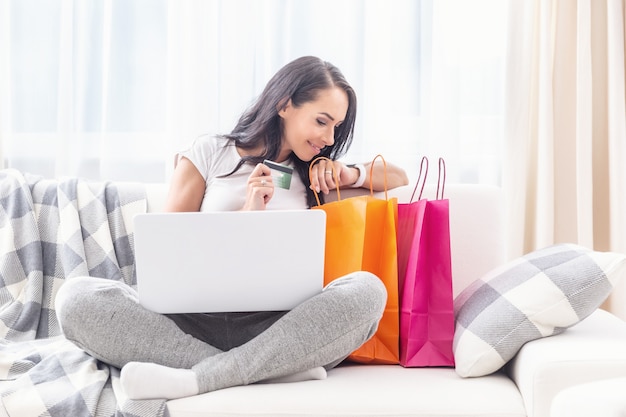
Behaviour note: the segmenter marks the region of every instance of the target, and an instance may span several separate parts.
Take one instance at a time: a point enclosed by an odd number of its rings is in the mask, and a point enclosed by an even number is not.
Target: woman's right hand
[[[254,169],[248,178],[246,202],[242,208],[243,211],[252,210],[264,210],[273,196],[274,190],[274,185],[272,180],[270,168],[265,165],[260,163]]]

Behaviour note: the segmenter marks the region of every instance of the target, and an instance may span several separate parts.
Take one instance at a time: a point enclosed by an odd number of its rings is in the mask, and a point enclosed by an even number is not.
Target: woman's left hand
[[[353,167],[349,167],[341,162],[334,161],[321,160],[311,168],[311,189],[319,193],[320,192],[327,194],[332,190],[341,187],[349,186],[353,184],[358,180],[359,174],[359,170]]]

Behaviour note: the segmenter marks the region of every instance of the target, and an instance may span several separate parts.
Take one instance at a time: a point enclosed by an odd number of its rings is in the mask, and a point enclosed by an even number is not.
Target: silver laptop
[[[134,224],[137,289],[141,305],[151,310],[161,313],[272,311],[289,310],[321,291],[323,284],[326,214],[321,210],[281,210],[271,211],[177,213],[151,213],[135,215]]]

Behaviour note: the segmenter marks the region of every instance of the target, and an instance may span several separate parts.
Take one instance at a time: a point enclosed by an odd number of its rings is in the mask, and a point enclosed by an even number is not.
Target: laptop
[[[134,229],[137,287],[140,303],[148,309],[164,314],[214,312],[274,311],[289,310],[323,290],[326,214],[321,210],[277,210],[271,211],[169,213],[147,213],[134,216]]]

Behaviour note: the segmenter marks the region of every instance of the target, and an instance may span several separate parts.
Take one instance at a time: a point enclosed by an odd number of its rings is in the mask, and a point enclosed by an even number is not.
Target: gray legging
[[[174,368],[193,369],[197,376],[200,392],[206,392],[237,385],[243,385],[291,374],[322,366],[330,370],[375,334],[386,303],[386,289],[377,277],[367,272],[355,272],[332,282],[320,293],[288,312],[164,315],[147,310],[138,303],[137,292],[121,282],[89,277],[73,278],[62,286],[56,298],[57,316],[63,332],[68,339],[97,359],[120,368],[128,362],[150,362]]]

